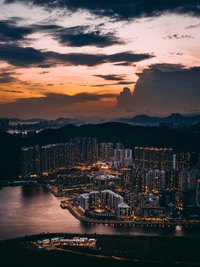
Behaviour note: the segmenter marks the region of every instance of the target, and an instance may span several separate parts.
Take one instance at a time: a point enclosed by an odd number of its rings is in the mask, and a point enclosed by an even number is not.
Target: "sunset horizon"
[[[198,1],[165,1],[161,3],[155,0],[150,4],[146,1],[127,0],[122,3],[118,1],[80,1],[68,0],[48,1],[0,0],[0,111],[1,117],[13,118],[18,117],[22,119],[35,118],[55,119],[60,117],[97,116],[109,118],[128,117],[144,114],[151,116],[167,116],[173,113],[188,114],[186,115],[200,114],[200,78],[200,51],[198,45],[199,41],[200,11]]]

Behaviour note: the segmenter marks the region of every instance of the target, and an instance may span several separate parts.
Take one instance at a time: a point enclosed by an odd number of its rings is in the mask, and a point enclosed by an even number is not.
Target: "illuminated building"
[[[122,171],[122,187],[125,189],[127,189],[131,187],[131,169],[129,168],[123,168]]]
[[[165,210],[164,207],[150,207],[144,206],[146,207],[142,207],[142,214],[144,218],[159,218],[163,215]]]
[[[49,172],[51,169],[52,168],[51,163],[50,145],[45,145],[47,146],[42,146],[41,149],[41,168],[42,172]]]
[[[156,168],[161,170],[172,169],[173,167],[173,149],[171,148],[167,148],[147,147],[135,147],[134,150],[134,161],[136,166],[140,168],[145,168],[147,169],[152,168]]]
[[[119,205],[118,203],[117,212],[117,216],[120,217],[127,217],[131,215],[131,209],[129,205],[128,207],[128,205],[124,203],[120,203]]]
[[[185,214],[187,211],[187,206],[196,205],[196,190],[192,189],[184,189],[182,192],[182,196],[181,194],[182,200],[182,206]]]
[[[165,188],[170,190],[171,189],[176,189],[180,191],[180,171],[174,170],[166,170],[165,173]]]
[[[83,194],[80,194],[80,207],[85,211],[89,209],[89,194],[87,193]]]
[[[103,160],[111,160],[113,158],[114,152],[113,147],[113,143],[100,143],[100,159]]]
[[[177,193],[173,190],[168,190],[162,189],[161,191],[160,189],[159,196],[159,204],[161,207],[165,207],[166,210],[168,204],[172,203],[174,206],[176,203],[175,194]]]
[[[124,145],[119,142],[115,143],[115,149],[124,149]]]
[[[191,169],[197,165],[198,163],[198,157],[197,153],[196,153],[193,151],[183,151],[176,153],[176,158],[177,168],[178,170]]]
[[[87,137],[83,137],[81,140],[81,151],[80,156],[81,154],[80,160],[81,158],[81,163],[91,164],[97,162],[98,160],[98,143],[96,138]],[[76,163],[78,163],[77,161]]]
[[[65,167],[65,144],[63,143],[59,143],[58,145],[57,143],[56,149],[57,147],[57,151],[56,164],[56,168],[63,167]]]
[[[198,169],[192,169],[190,170],[183,170],[180,172],[181,178],[180,190],[183,191],[185,189],[196,189],[197,184],[197,180],[200,179],[200,170]]]
[[[21,150],[21,176],[24,177],[28,177],[29,175],[34,173],[34,152],[33,147],[22,147]]]
[[[112,208],[117,212],[118,209],[118,205],[124,202],[123,197],[119,195],[114,193],[113,196],[113,204],[111,208]]]
[[[95,208],[99,206],[100,202],[100,193],[97,191],[93,191],[89,193],[89,207],[91,208]]]
[[[152,192],[156,191],[157,192],[161,189],[165,188],[165,171],[153,170],[152,170],[148,172],[147,179],[147,190],[148,192]]]
[[[98,161],[99,153],[99,146],[98,142],[96,138],[93,138],[92,141],[92,163],[96,163]]]
[[[102,174],[94,177],[93,180],[93,185],[99,190],[107,189],[110,184],[117,186],[121,186],[121,178],[118,176],[114,175],[110,175],[105,173],[106,174]]]
[[[34,160],[33,171],[35,174],[40,174],[41,172],[41,159],[40,146],[36,145],[33,150],[33,156]]]
[[[112,208],[113,206],[113,195],[115,194],[113,191],[109,190],[104,190],[102,191],[101,192],[101,201],[104,206],[108,206]]]
[[[117,213],[117,209],[119,204],[124,202],[123,197],[117,194],[110,190],[105,190],[101,191],[101,201],[104,206],[108,206],[112,209],[114,209]]]
[[[117,164],[117,166],[122,167],[124,166],[125,160],[125,150],[123,149],[114,149],[114,162],[118,163]]]
[[[138,193],[143,193],[147,192],[147,178],[148,172],[146,170],[142,169],[137,169],[132,171],[132,180],[131,184],[134,191]]]
[[[87,158],[87,146],[86,148],[87,144],[87,138],[85,137],[82,138],[81,151],[81,162],[84,163],[86,162]]]
[[[74,159],[75,163],[80,163],[81,161],[81,141],[80,137],[75,137],[73,138],[74,148]]]
[[[75,162],[74,147],[74,143],[72,142],[67,142],[69,143],[65,143],[65,153],[66,157],[65,162],[66,160],[66,166],[75,166]]]

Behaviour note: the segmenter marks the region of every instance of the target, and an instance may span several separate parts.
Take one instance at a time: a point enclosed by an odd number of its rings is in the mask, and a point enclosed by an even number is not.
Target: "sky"
[[[71,118],[79,116],[96,116],[112,118],[117,117],[131,117],[141,114],[146,114],[150,116],[167,116],[173,113],[177,113],[189,115],[200,114],[200,0],[95,0],[0,0],[0,117],[17,117],[23,119],[36,118],[55,119],[59,117]]]

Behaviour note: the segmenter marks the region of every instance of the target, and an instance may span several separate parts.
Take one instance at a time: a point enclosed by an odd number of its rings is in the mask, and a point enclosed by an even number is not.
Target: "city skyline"
[[[166,116],[172,113],[191,114],[199,114],[200,87],[200,52],[198,45],[200,38],[198,33],[200,25],[200,2],[196,0],[173,1],[154,1],[150,3],[146,0],[140,1],[133,0],[119,1],[95,1],[87,0],[83,1],[67,0],[46,1],[42,0],[32,1],[26,0],[0,0],[0,113],[2,117],[18,117],[24,119],[39,117],[47,119],[55,119],[59,117],[94,116],[110,117],[133,116],[140,114],[147,114],[151,116]]]

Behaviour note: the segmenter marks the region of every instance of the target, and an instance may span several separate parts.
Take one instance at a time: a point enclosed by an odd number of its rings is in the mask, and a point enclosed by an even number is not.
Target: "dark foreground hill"
[[[54,143],[67,142],[72,138],[76,136],[83,137],[96,137],[99,142],[121,142],[127,148],[132,148],[136,146],[171,147],[175,150],[185,149],[185,150],[189,149],[197,151],[200,151],[200,134],[196,133],[180,131],[166,127],[156,127],[132,126],[128,124],[111,122],[112,123],[95,124],[91,124],[79,126],[70,125],[57,129],[48,129],[40,132],[30,137],[26,138],[17,137],[0,130],[0,177],[14,177],[18,175],[20,170],[20,150],[21,146],[25,146],[42,145]]]
[[[190,127],[190,129],[191,131],[200,133],[200,122],[197,123]]]
[[[38,238],[37,236],[24,237],[17,239],[2,241],[0,243],[1,266],[5,267],[18,266],[24,267],[27,266],[31,267],[36,266],[98,266],[119,266],[123,267],[142,266],[152,267],[183,266],[187,267],[192,266],[199,266],[200,262],[199,247],[199,238],[185,237],[134,236],[110,235],[103,235],[95,234],[91,237],[97,239],[97,245],[95,249],[76,247],[72,248],[68,247],[53,246],[54,249],[46,249],[42,247],[39,247],[30,241],[37,242]],[[57,236],[50,233],[48,236],[44,235],[39,237],[41,239]],[[71,236],[71,234],[62,234],[63,237],[68,238],[72,238],[78,234]],[[85,234],[87,238],[89,236]]]

